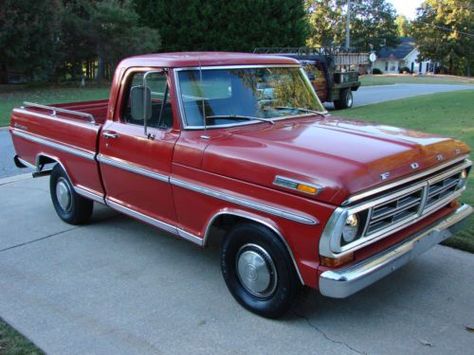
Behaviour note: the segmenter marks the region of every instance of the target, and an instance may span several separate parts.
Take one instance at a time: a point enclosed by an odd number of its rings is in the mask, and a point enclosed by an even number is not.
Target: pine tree
[[[23,0],[3,0],[0,9],[0,82],[6,82],[8,71],[20,72],[31,79],[42,80],[49,79],[54,71],[57,64],[58,44],[58,34],[60,26],[59,15],[62,7],[60,0],[37,0],[33,1]]]
[[[158,29],[162,37],[163,44],[162,49],[166,51],[215,50],[252,51],[255,47],[272,46],[300,46],[304,44],[307,27],[303,2],[299,0],[229,0],[224,2],[217,0],[156,0],[135,0],[136,9],[146,25]]]

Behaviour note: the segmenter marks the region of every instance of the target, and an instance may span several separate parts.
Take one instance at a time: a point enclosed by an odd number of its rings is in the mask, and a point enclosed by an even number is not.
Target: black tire
[[[221,256],[221,270],[228,289],[236,300],[244,307],[254,313],[267,318],[276,318],[285,314],[292,304],[300,285],[293,263],[287,249],[281,240],[269,229],[261,225],[250,223],[242,223],[233,228],[224,239]],[[251,268],[253,264],[247,262],[246,256],[253,257],[252,261],[256,259],[265,262],[257,269]],[[262,282],[260,286],[264,288],[257,290],[253,282]],[[258,270],[263,271],[263,279]],[[251,284],[248,288],[246,283]],[[239,265],[244,266],[239,269]]]
[[[345,89],[341,92],[340,97],[340,99],[335,101],[334,102],[335,109],[339,109],[337,110],[351,108],[353,104],[353,97],[351,89]]]
[[[93,201],[92,201],[81,196],[76,193],[67,175],[63,169],[59,164],[56,164],[52,170],[50,178],[50,193],[53,205],[58,215],[64,222],[75,225],[86,223],[89,220],[93,210]]]

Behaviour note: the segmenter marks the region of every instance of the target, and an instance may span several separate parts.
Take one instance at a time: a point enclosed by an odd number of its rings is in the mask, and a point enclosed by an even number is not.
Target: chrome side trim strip
[[[169,224],[143,214],[127,207],[123,206],[123,205],[113,201],[109,198],[106,197],[106,204],[110,207],[130,216],[145,222],[156,227],[176,235],[178,235],[178,232],[175,226]]]
[[[465,159],[469,166],[473,163],[467,159],[467,155],[463,156],[455,159],[433,168],[427,170],[420,173],[379,187],[362,193],[356,194],[352,196],[342,203],[342,206],[346,206],[354,202],[365,198],[378,193],[391,189],[409,182],[423,177],[431,174],[437,171],[459,162]]]
[[[100,154],[97,156],[97,160],[101,163],[121,169],[134,173],[154,179],[160,181],[164,182],[169,183],[169,176],[154,172],[148,169],[140,167],[135,164],[128,162],[123,161],[115,158],[110,158]]]
[[[74,186],[74,188],[75,192],[82,196],[92,200],[98,202],[102,204],[105,204],[104,198],[103,194],[98,193],[94,191],[94,192],[88,189],[78,186]]]
[[[415,257],[421,254],[446,239],[450,237],[461,227],[463,220],[469,216],[473,211],[472,207],[468,205],[463,205],[441,221],[414,235],[410,238],[400,243],[369,258],[350,266],[339,269],[326,271],[321,274],[319,280],[319,289],[322,294],[329,297],[340,298],[345,298],[365,288],[391,273],[406,264]]]
[[[153,172],[148,169],[139,167],[134,164],[107,157],[101,154],[99,154],[96,159],[101,163],[116,167],[127,171],[149,177],[154,179],[190,190],[222,200],[242,206],[274,215],[300,223],[311,225],[319,224],[319,222],[316,218],[302,213],[298,214],[293,212],[246,199],[222,193],[222,192],[178,179],[165,175]]]
[[[279,238],[283,243],[288,251],[291,258],[299,279],[302,285],[305,285],[304,281],[297,264],[291,248],[289,246],[286,240],[280,232],[276,227],[258,217],[251,214],[245,212],[225,211],[220,211],[213,216],[209,221],[206,230],[203,241],[203,246],[207,245],[208,236],[209,238],[211,228],[214,222],[219,216],[224,215],[228,215],[235,216],[247,219],[263,225],[273,231]]]
[[[319,223],[317,219],[311,216],[302,213],[298,214],[291,211],[278,208],[264,204],[228,194],[215,190],[171,177],[169,182],[173,185],[206,195],[228,202],[248,208],[256,210],[303,224],[311,225],[315,225]]]
[[[95,153],[90,151],[76,148],[69,147],[63,144],[54,142],[48,139],[42,138],[41,137],[13,129],[10,131],[15,135],[24,139],[50,147],[58,150],[64,152],[77,156],[90,160],[94,160]]]
[[[120,212],[142,221],[177,236],[194,243],[200,246],[204,246],[202,239],[196,236],[168,223],[164,222],[152,217],[146,215],[115,202],[108,198],[106,198],[105,201],[108,206]]]
[[[177,235],[182,238],[186,240],[194,243],[202,247],[204,247],[204,241],[203,239],[180,228],[177,228],[178,233]]]

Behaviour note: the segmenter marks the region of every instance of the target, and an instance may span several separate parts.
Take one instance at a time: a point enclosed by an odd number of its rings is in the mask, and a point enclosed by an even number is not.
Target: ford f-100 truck
[[[464,190],[471,165],[468,145],[456,140],[394,127],[338,118],[326,113],[299,62],[287,57],[249,54],[200,52],[144,55],[125,59],[117,66],[108,100],[63,104],[47,106],[28,103],[12,111],[10,131],[16,151],[15,161],[18,166],[35,166],[34,176],[49,175],[52,204],[62,221],[73,224],[85,223],[91,215],[95,201],[201,246],[222,235],[221,264],[222,274],[230,292],[241,305],[262,316],[279,317],[289,308],[301,284],[316,289],[327,297],[344,298],[370,285],[408,262],[412,258],[451,236],[473,209],[457,201]]]

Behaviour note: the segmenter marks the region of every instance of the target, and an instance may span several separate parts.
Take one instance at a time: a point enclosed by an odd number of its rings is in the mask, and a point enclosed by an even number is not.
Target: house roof
[[[401,38],[401,41],[399,45],[395,47],[385,47],[381,49],[378,54],[378,58],[383,59],[403,59],[416,47],[414,39],[410,37]]]

